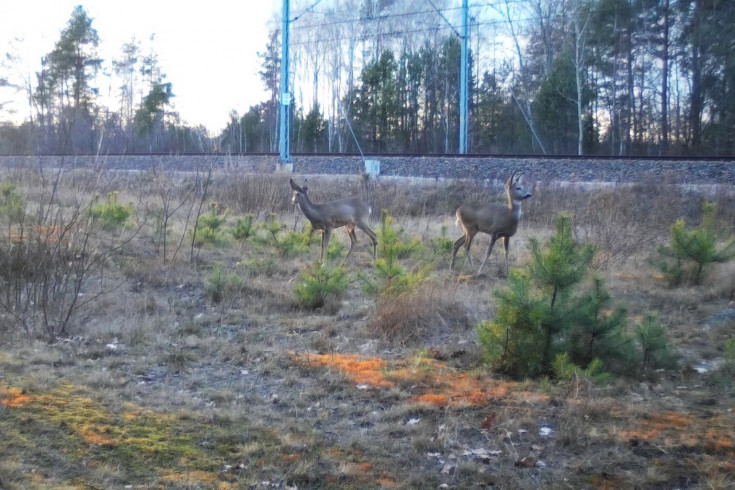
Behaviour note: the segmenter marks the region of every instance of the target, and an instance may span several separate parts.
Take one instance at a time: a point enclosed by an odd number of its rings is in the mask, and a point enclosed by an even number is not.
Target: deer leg
[[[510,237],[505,236],[507,237],[503,237],[503,243],[505,252],[506,270],[506,277],[508,276],[509,272],[509,247]]]
[[[331,233],[331,228],[325,228],[322,233],[321,250],[320,262],[323,262],[324,260],[325,253],[328,247],[328,245]]]
[[[491,235],[491,239],[487,250],[484,258],[477,273],[479,275],[486,261],[490,255],[493,247],[498,237],[495,235]]]
[[[346,256],[345,257],[345,261],[350,255],[354,245],[357,241],[356,235],[354,229],[354,227],[350,226],[346,226],[346,230],[349,238],[350,240],[350,246]]]
[[[475,234],[466,233],[465,244],[465,246],[467,258],[471,266],[473,266],[474,265],[471,257],[470,250]]]
[[[455,241],[453,248],[452,258],[450,266],[450,270],[453,269],[457,252],[461,246],[462,247],[465,243],[465,235],[464,235]]]
[[[376,259],[377,257],[377,236],[367,223],[363,222],[359,222],[361,223],[357,223],[357,227],[363,231],[364,233],[368,235],[372,243],[373,247],[373,258]]]

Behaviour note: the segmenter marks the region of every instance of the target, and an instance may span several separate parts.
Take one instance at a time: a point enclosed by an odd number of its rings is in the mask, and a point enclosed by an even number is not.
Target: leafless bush
[[[15,326],[21,326],[27,335],[43,334],[50,338],[67,333],[73,317],[81,308],[115,287],[107,283],[105,272],[110,257],[118,253],[125,239],[111,238],[99,230],[88,212],[95,196],[89,189],[74,188],[73,183],[66,182],[61,170],[50,178],[41,171],[34,183],[33,191],[24,196],[13,181],[4,181],[0,208],[0,311],[6,322],[6,329],[12,332]],[[28,179],[18,181],[27,185]]]
[[[261,213],[280,212],[290,209],[290,199],[291,191],[288,182],[288,176],[277,174],[249,174],[239,177],[233,177],[233,175],[219,175],[215,177],[211,191],[212,199],[237,214],[244,214],[251,213],[257,216]]]
[[[471,327],[472,320],[461,304],[452,297],[453,295],[435,283],[427,283],[417,288],[396,297],[390,296],[381,297],[377,300],[376,307],[367,325],[367,329],[388,341],[399,344],[424,344],[433,337],[441,337],[443,333],[452,330],[463,330]]]
[[[595,265],[601,268],[622,266],[628,259],[637,255],[642,250],[651,250],[662,236],[660,229],[641,220],[641,211],[638,207],[638,197],[633,189],[624,189],[595,191],[589,194],[587,202],[575,215],[576,226],[575,230],[581,243],[594,243],[598,249]]]

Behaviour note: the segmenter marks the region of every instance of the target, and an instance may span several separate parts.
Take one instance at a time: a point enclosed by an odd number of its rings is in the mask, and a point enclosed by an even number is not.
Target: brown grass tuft
[[[472,327],[470,316],[457,296],[455,288],[444,288],[439,284],[432,283],[419,286],[416,290],[402,294],[397,297],[380,297],[377,301],[375,310],[369,319],[366,328],[371,335],[376,335],[389,342],[412,345],[425,343],[449,331],[462,331]]]

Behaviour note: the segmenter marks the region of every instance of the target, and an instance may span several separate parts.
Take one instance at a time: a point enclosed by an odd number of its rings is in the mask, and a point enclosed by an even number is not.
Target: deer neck
[[[323,222],[323,218],[321,213],[319,209],[315,204],[311,202],[308,196],[303,195],[298,204],[301,210],[306,217],[312,224],[315,228]]]
[[[511,195],[509,190],[507,193],[507,201],[508,207],[511,213],[511,215],[516,222],[520,222],[522,215],[521,200],[516,200],[512,199]]]

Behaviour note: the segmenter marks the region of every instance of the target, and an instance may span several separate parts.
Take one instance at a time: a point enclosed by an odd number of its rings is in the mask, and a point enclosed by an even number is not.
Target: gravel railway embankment
[[[529,179],[538,182],[605,183],[618,184],[656,181],[671,184],[735,186],[735,162],[724,160],[667,160],[624,158],[569,158],[468,156],[444,156],[440,155],[408,156],[367,156],[379,162],[380,176],[437,179],[451,179],[492,180],[503,179],[515,170],[524,170]],[[186,155],[178,156],[156,155],[109,156],[0,156],[0,166],[7,167],[89,168],[99,167],[117,170],[143,171],[153,168],[168,170],[189,171],[203,170],[213,165],[217,171],[228,173],[264,173],[282,170],[277,155]],[[289,166],[295,174],[362,174],[365,170],[363,157],[350,155],[293,155]]]

